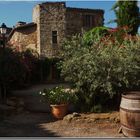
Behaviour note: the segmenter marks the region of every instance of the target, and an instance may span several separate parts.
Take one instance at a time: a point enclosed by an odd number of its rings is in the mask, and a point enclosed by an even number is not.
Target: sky
[[[22,21],[27,22],[27,23],[32,22],[32,13],[33,7],[37,4],[44,2],[44,0],[42,1],[8,1],[0,0],[0,26],[3,22],[4,23],[9,27],[13,27],[18,21]],[[107,22],[115,18],[114,12],[110,10],[115,2],[116,1],[97,1],[93,0],[95,1],[66,1],[66,6],[71,7],[84,8],[99,9],[103,9],[105,12],[104,16],[105,22],[104,20],[105,26],[112,27],[116,27],[116,24],[107,24]],[[50,0],[52,1],[54,0]],[[62,0],[64,1],[66,0]]]

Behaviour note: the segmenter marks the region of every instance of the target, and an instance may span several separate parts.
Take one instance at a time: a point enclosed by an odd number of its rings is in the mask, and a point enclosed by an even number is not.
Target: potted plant
[[[49,103],[51,107],[51,111],[54,117],[59,119],[64,117],[67,113],[68,111],[68,107],[69,103],[74,102],[77,100],[77,97],[74,91],[75,90],[69,89],[65,89],[65,88],[61,86],[56,86],[58,87],[55,87],[51,89],[44,89],[43,92],[40,92],[41,95],[44,96],[44,97],[48,103]]]

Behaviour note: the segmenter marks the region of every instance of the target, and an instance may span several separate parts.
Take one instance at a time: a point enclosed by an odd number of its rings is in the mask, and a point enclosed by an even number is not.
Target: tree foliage
[[[7,89],[12,85],[16,83],[16,85],[20,85],[18,84],[23,83],[26,76],[26,73],[28,73],[28,69],[26,64],[24,62],[22,58],[23,58],[21,54],[21,53],[14,52],[12,49],[8,48],[0,48],[0,95],[2,99],[2,101],[5,101],[7,93]]]
[[[27,67],[22,58],[22,55],[19,53],[13,51],[12,49],[8,48],[0,48],[0,83],[3,83],[8,84],[14,81],[20,82],[16,79],[23,80],[25,77],[25,75],[28,70]]]
[[[66,81],[72,82],[77,89],[78,89],[80,94],[79,97],[83,105],[87,107],[86,109],[92,110],[92,109],[98,100],[96,99],[96,95],[102,96],[105,103],[107,101],[104,97],[105,94],[110,96],[111,99],[115,94],[119,94],[127,90],[133,90],[140,86],[140,76],[139,78],[140,70],[140,65],[139,60],[140,48],[139,44],[140,42],[140,38],[136,36],[136,40],[132,40],[131,36],[125,37],[123,41],[119,42],[113,35],[109,35],[107,36],[99,36],[98,38],[94,38],[92,45],[87,45],[83,37],[77,36],[73,37],[72,40],[67,41],[64,43],[62,51],[63,61],[61,62],[62,74],[65,78]]]
[[[131,35],[135,35],[137,33],[139,25],[140,25],[139,7],[137,5],[137,0],[127,1],[122,1],[118,0],[112,8],[113,11],[114,9],[115,14],[117,19],[115,20],[114,20],[117,24],[118,27],[128,26],[129,28],[130,29],[128,33],[133,34]]]

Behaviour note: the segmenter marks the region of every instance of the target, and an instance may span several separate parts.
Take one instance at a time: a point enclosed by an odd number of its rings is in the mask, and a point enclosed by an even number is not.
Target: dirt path
[[[120,126],[119,122],[114,121],[117,117],[115,116],[118,116],[118,112],[113,113],[109,114],[93,114],[95,113],[89,114],[80,114],[80,116],[79,117],[75,117],[71,119],[71,116],[67,115],[64,119],[65,120],[57,120],[53,118],[49,112],[48,104],[44,104],[40,102],[40,97],[38,96],[38,92],[44,88],[47,87],[52,87],[56,86],[55,84],[52,84],[48,85],[37,85],[25,90],[18,90],[13,92],[13,97],[7,103],[7,105],[15,109],[9,109],[9,111],[6,110],[7,117],[4,117],[4,120],[1,119],[0,124],[0,137],[33,137],[112,137],[114,138],[119,137],[123,137],[123,135],[118,133],[118,130]],[[38,113],[40,112],[45,112],[43,113]],[[38,112],[33,112],[36,111]]]
[[[28,88],[20,90],[14,90],[12,93],[12,95],[21,96],[38,96],[39,91],[41,91],[45,88],[52,88],[56,86],[60,86],[60,85],[65,87],[69,87],[69,85],[68,84],[60,83],[58,84],[43,84],[33,85]]]
[[[76,119],[71,120],[73,121],[61,120],[57,120],[52,117],[51,114],[45,113],[35,113],[25,112],[20,114],[19,114],[8,117],[3,120],[5,121],[0,122],[0,136],[3,137],[7,136],[14,137],[12,136],[17,137],[17,136],[22,137],[68,137],[115,137],[123,137],[123,135],[118,133],[119,125],[120,127],[119,123],[114,123],[107,120],[99,120],[95,121],[95,118],[92,122],[92,119],[86,119],[90,117],[86,115],[83,116],[85,117],[79,117]]]
[[[24,101],[24,108],[26,108],[26,109],[31,111],[46,112],[50,112],[50,106],[47,104],[49,103],[41,102],[42,98],[39,94],[39,92],[43,90],[45,88],[53,88],[53,87],[61,85],[65,87],[69,87],[69,85],[67,84],[60,83],[58,84],[46,84],[34,85],[26,89],[19,90],[15,90],[11,92],[11,95],[15,97],[17,97],[17,98],[22,100],[23,103]]]

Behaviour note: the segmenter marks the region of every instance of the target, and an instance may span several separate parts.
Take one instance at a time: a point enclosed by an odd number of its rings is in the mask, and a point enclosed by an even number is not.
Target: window
[[[94,26],[94,16],[92,15],[84,15],[83,22],[83,26],[86,27],[90,27]]]
[[[52,31],[52,42],[53,44],[57,44],[57,31]]]

